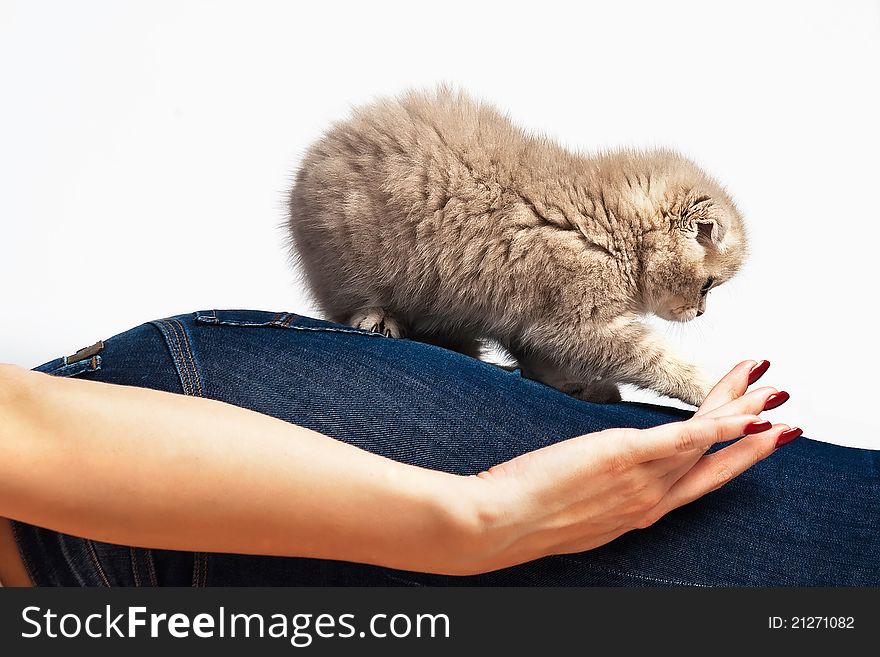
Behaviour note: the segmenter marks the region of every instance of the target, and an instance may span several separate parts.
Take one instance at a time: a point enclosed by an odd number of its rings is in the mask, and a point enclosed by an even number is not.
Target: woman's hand
[[[579,552],[603,545],[631,530],[649,527],[670,511],[720,487],[774,452],[776,448],[800,435],[800,430],[762,420],[757,414],[786,402],[788,394],[766,386],[747,393],[748,385],[765,372],[768,362],[745,361],[737,366],[716,385],[692,419],[644,430],[612,429],[567,440],[521,456],[470,478],[479,499],[484,499],[484,541],[476,552],[484,559],[476,568],[481,571],[504,567],[552,554]],[[704,454],[712,445],[744,437],[713,454]]]

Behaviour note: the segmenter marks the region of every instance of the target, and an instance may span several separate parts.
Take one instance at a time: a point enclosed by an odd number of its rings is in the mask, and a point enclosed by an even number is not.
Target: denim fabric
[[[213,398],[275,416],[402,462],[467,475],[562,439],[611,427],[650,427],[688,415],[675,409],[632,403],[596,405],[577,400],[511,372],[444,349],[408,340],[399,340],[308,317],[259,311],[211,310],[150,322],[106,341],[99,353],[76,363],[61,358],[37,368],[52,373]],[[401,571],[346,562],[137,549],[77,538],[14,522],[15,536],[33,580],[40,585],[618,585],[627,586],[880,585],[880,452],[841,447],[802,438],[785,447],[723,488],[668,515],[649,529],[631,532],[605,546],[580,554],[551,557],[479,576],[453,577]]]

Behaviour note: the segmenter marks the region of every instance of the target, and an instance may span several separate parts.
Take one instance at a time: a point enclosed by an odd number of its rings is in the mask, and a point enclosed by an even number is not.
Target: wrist
[[[491,507],[483,490],[476,478],[405,466],[409,472],[403,488],[394,494],[395,500],[410,498],[408,505],[414,512],[407,524],[410,528],[410,540],[395,545],[392,562],[380,564],[404,569],[458,576],[471,575],[490,570],[485,556],[491,544],[490,533],[486,530],[491,524]]]
[[[483,573],[518,564],[542,556],[526,546],[529,533],[525,528],[525,519],[522,510],[525,500],[516,501],[516,491],[506,489],[507,482],[498,482],[488,476],[457,476],[456,493],[447,503],[447,510],[451,517],[450,535],[455,537],[454,545],[450,546],[450,571],[446,574],[469,575]]]

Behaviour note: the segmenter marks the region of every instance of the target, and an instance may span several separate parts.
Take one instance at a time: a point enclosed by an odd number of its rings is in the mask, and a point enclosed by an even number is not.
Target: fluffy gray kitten
[[[620,400],[618,383],[634,384],[698,405],[711,387],[695,366],[675,355],[664,340],[639,318],[648,312],[680,323],[704,314],[707,292],[736,274],[746,254],[746,237],[741,215],[724,189],[691,161],[672,151],[621,151],[588,157],[570,152],[548,139],[527,134],[495,109],[454,91],[442,89],[428,93],[413,92],[355,110],[350,118],[333,126],[306,154],[289,197],[291,243],[314,297],[331,320],[397,337],[409,337],[479,357],[481,337],[498,341],[517,359],[524,375],[588,401],[609,402]]]

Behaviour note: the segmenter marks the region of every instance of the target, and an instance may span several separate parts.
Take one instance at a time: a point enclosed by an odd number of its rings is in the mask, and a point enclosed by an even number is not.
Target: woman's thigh
[[[155,322],[108,340],[101,352],[101,367],[88,369],[77,375],[115,383],[146,386],[218,399],[305,426],[375,453],[420,466],[463,474],[475,473],[520,454],[563,439],[612,427],[646,427],[687,417],[679,410],[639,404],[598,405],[582,402],[513,373],[440,348],[407,340],[397,340],[340,325],[288,314],[251,311],[206,311]],[[553,557],[484,575],[462,578],[427,575],[332,561],[226,555],[196,555],[193,567],[195,584],[421,584],[660,585],[863,584],[880,582],[880,523],[877,466],[879,453],[834,446],[802,439],[779,451],[724,488],[670,514],[649,529],[633,532],[589,553]],[[158,564],[183,571],[173,554],[156,552]]]

